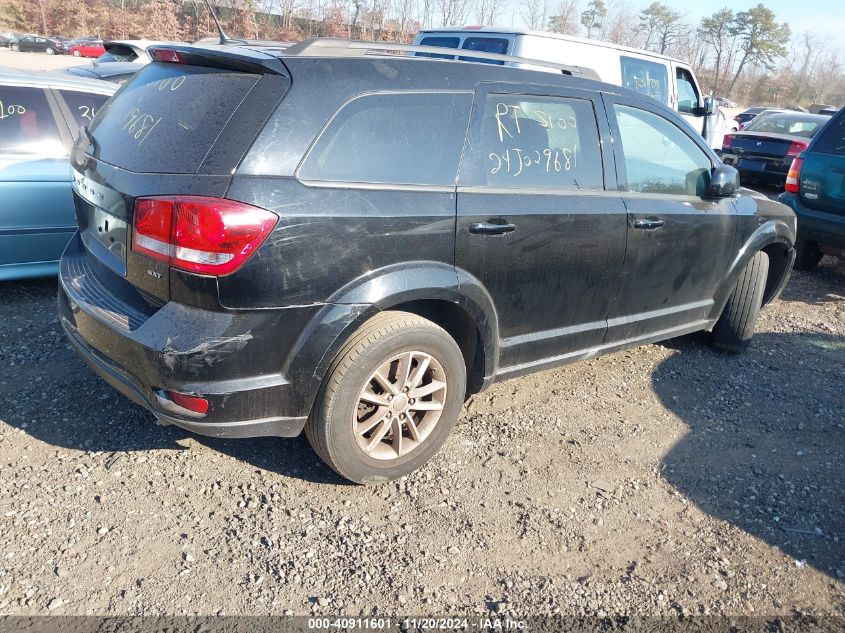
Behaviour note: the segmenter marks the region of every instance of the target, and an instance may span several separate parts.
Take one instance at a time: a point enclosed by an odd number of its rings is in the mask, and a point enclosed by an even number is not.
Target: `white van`
[[[712,147],[721,149],[724,130],[724,118],[714,107],[711,98],[705,98],[690,66],[680,60],[646,51],[596,40],[545,32],[529,31],[495,27],[469,27],[461,29],[449,28],[430,29],[416,33],[414,45],[443,47],[488,52],[583,67],[594,70],[602,81],[632,89],[651,96],[679,112],[690,125],[707,139]],[[417,53],[417,55],[438,56],[433,54]],[[492,60],[484,63],[506,63]]]

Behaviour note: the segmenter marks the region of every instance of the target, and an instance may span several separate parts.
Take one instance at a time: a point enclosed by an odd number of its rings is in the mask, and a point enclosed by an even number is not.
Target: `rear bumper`
[[[795,211],[798,221],[798,232],[799,238],[804,239],[845,251],[845,216],[807,208],[801,201],[798,195],[792,193],[784,192],[779,195],[778,201],[789,206]]]
[[[742,178],[747,180],[768,183],[781,183],[786,179],[793,157],[791,156],[786,159],[773,159],[754,156],[742,156],[729,153],[722,153],[721,157],[724,163],[735,167],[739,172]],[[760,164],[761,168],[749,169],[743,166],[745,160],[750,160]]]
[[[283,366],[285,333],[296,332],[299,322],[308,320],[309,315],[298,310],[243,312],[218,312],[172,303],[151,307],[128,286],[113,286],[107,275],[97,276],[96,265],[82,248],[76,236],[60,262],[58,307],[60,321],[70,343],[90,367],[110,385],[154,414],[163,424],[174,425],[199,434],[217,437],[297,436],[308,418],[296,388],[278,369]],[[207,415],[179,414],[165,407],[157,395],[162,389],[205,397],[210,405]],[[113,283],[125,285],[124,279],[116,278]]]

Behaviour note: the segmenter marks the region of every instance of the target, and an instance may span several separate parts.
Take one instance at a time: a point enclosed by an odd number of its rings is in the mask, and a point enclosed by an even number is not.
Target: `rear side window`
[[[421,40],[420,45],[427,46],[451,48],[458,48],[459,42],[459,38],[455,37],[444,37],[434,36],[432,37],[426,37]],[[453,59],[454,57],[450,55],[430,53],[416,53],[415,56],[448,59]]]
[[[0,86],[0,153],[18,153],[48,155],[58,155],[64,152],[55,119],[49,105],[45,91],[39,88],[4,86]]]
[[[845,113],[841,113],[821,132],[819,137],[812,150],[824,153],[840,155],[845,155]]]
[[[654,98],[664,104],[668,104],[668,73],[665,65],[641,59],[621,56],[622,84],[623,86]]]
[[[237,110],[242,101],[259,80],[257,75],[212,68],[175,64],[152,63],[143,69],[108,102],[89,129],[100,159],[106,162],[131,171],[142,172],[195,173],[218,136]]]
[[[461,181],[463,185],[501,188],[575,190],[603,190],[603,173],[598,131],[592,102],[586,99],[528,95],[494,94],[487,96],[476,132],[480,137],[479,143],[467,144],[471,148],[463,163]]]
[[[90,125],[103,104],[110,98],[106,95],[95,94],[76,91],[61,90],[60,93],[72,115],[77,128]]]
[[[471,93],[392,93],[364,95],[349,102],[340,109],[317,139],[297,173],[301,180],[409,185],[431,185],[450,186],[454,184],[468,121],[472,98]]]
[[[509,41],[507,39],[486,37],[469,37],[464,40],[461,49],[476,51],[499,54],[507,54]],[[470,61],[500,65],[504,65],[504,61],[490,60],[460,56],[459,60]]]

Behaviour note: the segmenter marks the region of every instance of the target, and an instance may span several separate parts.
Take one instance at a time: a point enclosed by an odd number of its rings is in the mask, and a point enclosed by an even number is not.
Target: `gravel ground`
[[[90,64],[92,59],[67,55],[50,55],[38,52],[17,52],[0,46],[0,67],[13,68],[25,71],[51,71],[69,67]]]
[[[56,281],[5,282],[0,289],[0,614],[423,614],[572,615],[603,616],[716,614],[797,617],[845,614],[845,263],[827,257],[814,273],[795,273],[781,299],[763,310],[751,351],[738,357],[713,352],[701,334],[643,347],[500,384],[470,401],[455,432],[432,462],[404,480],[377,487],[348,486],[314,456],[304,438],[221,441],[155,425],[152,416],[98,380],[65,344],[55,314]]]

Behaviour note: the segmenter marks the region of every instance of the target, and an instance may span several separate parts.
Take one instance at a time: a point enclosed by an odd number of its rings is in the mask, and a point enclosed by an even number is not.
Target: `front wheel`
[[[19,51],[19,46],[15,44],[13,44],[10,46],[11,50],[16,52]]]
[[[455,340],[444,330],[432,322],[410,313],[389,310],[376,316],[362,325],[340,352],[328,371],[305,429],[310,444],[321,459],[339,474],[356,483],[368,484],[396,479],[413,471],[428,461],[445,441],[455,424],[462,408],[466,389],[466,370],[463,356]]]
[[[712,340],[715,347],[736,354],[746,351],[753,336],[766,285],[769,262],[767,254],[760,251],[753,256],[740,275],[723,311],[712,332]]]
[[[78,50],[74,50],[72,54],[76,57],[80,57],[81,55],[80,51]]]

